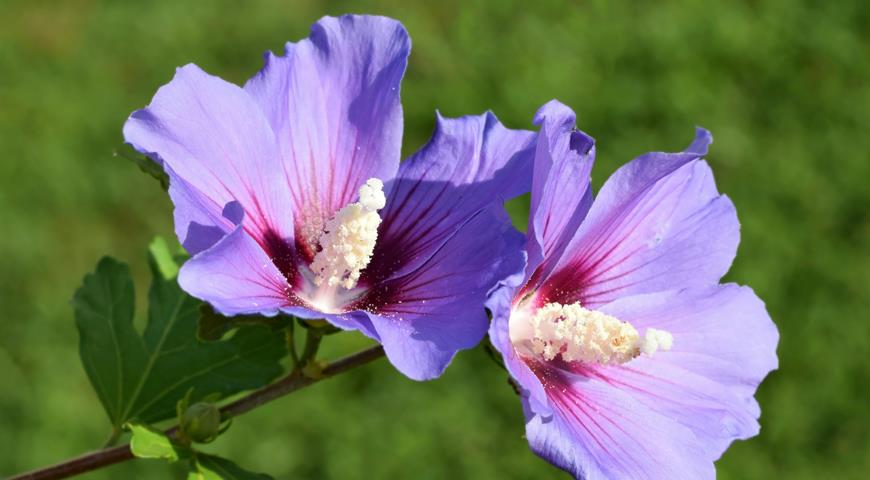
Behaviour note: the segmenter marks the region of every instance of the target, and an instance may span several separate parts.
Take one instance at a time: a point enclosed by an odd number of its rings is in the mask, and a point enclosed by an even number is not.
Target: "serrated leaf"
[[[149,298],[148,321],[142,336],[133,327],[134,291],[129,269],[126,265],[111,258],[104,258],[98,264],[95,272],[86,276],[82,287],[76,292],[73,302],[80,339],[80,353],[86,372],[115,429],[131,420],[152,423],[172,417],[176,412],[176,403],[192,388],[190,402],[198,402],[211,393],[224,397],[245,390],[255,389],[265,385],[282,373],[280,360],[287,352],[284,337],[266,328],[249,328],[239,331],[229,339],[211,343],[201,343],[196,337],[199,301],[185,294],[174,279],[165,278],[152,255],[150,264],[153,278]]]
[[[171,441],[164,433],[145,425],[135,424],[127,424],[132,434],[130,442],[130,448],[133,455],[140,458],[164,459],[171,462],[176,461],[187,455],[180,448],[174,445]]]
[[[216,456],[197,453],[191,470],[188,476],[188,480],[271,480],[274,478],[266,474],[252,472],[245,470],[229,460]]]

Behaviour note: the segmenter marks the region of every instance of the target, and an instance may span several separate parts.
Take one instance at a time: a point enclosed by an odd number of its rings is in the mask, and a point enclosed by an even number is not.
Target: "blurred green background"
[[[479,1],[406,2],[66,1],[1,1],[0,11],[0,253],[0,475],[48,464],[99,446],[108,434],[106,419],[80,365],[69,298],[83,276],[104,253],[129,261],[138,279],[140,310],[146,281],[145,247],[154,234],[171,235],[171,204],[154,181],[111,153],[121,142],[121,125],[131,111],[144,105],[180,64],[191,62],[238,84],[260,69],[262,52],[307,35],[309,25],[322,15],[352,12],[385,14],[402,20],[410,32],[414,45],[402,92],[406,118],[405,152],[412,152],[429,137],[436,109],[453,116],[491,109],[510,127],[527,128],[537,107],[555,97],[576,109],[580,127],[598,139],[597,187],[620,164],[648,150],[676,150],[687,144],[697,123],[713,130],[716,140],[709,158],[721,189],[736,202],[743,226],[742,246],[728,279],[753,286],[781,329],[780,370],[770,376],[757,393],[763,409],[761,436],[735,444],[718,464],[720,479],[860,479],[870,472],[870,218],[870,4],[866,0],[810,1],[529,2]],[[283,478],[562,478],[562,474],[527,451],[519,403],[501,372],[479,349],[460,354],[443,378],[422,385],[406,380],[383,361],[288,397],[237,420],[227,435],[208,448],[251,468]],[[172,478],[173,470],[158,462],[138,461],[87,475],[82,478]],[[330,341],[329,355],[348,352],[366,343],[352,333]],[[523,202],[512,206],[521,218]]]

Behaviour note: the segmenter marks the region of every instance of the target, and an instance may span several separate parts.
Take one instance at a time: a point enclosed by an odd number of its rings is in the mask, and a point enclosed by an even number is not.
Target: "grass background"
[[[765,301],[781,332],[780,367],[760,388],[762,435],[734,445],[717,465],[721,479],[860,479],[870,471],[870,218],[870,28],[870,3],[862,0],[705,2],[537,1],[348,2],[122,1],[74,0],[53,2],[1,0],[0,9],[0,312],[0,475],[57,461],[102,444],[108,424],[80,365],[69,299],[83,276],[104,253],[129,261],[140,282],[146,281],[145,248],[153,234],[171,235],[171,205],[159,187],[132,165],[112,156],[124,119],[170,79],[176,66],[191,62],[239,84],[259,69],[263,50],[281,51],[284,41],[306,37],[309,25],[322,15],[357,11],[398,17],[410,31],[414,45],[403,87],[406,154],[420,146],[432,131],[435,108],[453,116],[493,109],[509,127],[528,127],[537,106],[555,97],[577,109],[580,127],[598,139],[597,187],[620,164],[645,151],[683,148],[697,123],[712,130],[716,139],[709,157],[720,188],[735,201],[743,224],[742,246],[728,279],[751,285]],[[307,390],[246,415],[209,449],[280,478],[562,478],[562,474],[530,454],[523,438],[520,405],[497,367],[478,350],[461,353],[441,380],[420,385],[405,379],[383,362]],[[114,467],[82,478],[172,478],[173,470],[159,463],[141,461]],[[364,342],[351,333],[331,343],[329,354],[350,351]],[[513,213],[523,216],[521,201]]]

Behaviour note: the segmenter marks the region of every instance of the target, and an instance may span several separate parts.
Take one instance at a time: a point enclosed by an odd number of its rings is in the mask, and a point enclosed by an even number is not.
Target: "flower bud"
[[[221,416],[220,412],[216,406],[209,403],[200,402],[192,405],[186,409],[181,418],[180,430],[191,440],[200,443],[207,443],[215,439],[220,432]]]

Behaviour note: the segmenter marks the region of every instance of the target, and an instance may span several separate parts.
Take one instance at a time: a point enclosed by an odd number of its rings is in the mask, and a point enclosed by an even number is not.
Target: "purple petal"
[[[509,219],[500,206],[492,206],[474,216],[440,249],[414,271],[375,285],[356,307],[367,312],[389,359],[398,370],[413,379],[422,380],[434,378],[441,374],[458,350],[474,347],[486,333],[488,321],[483,305],[488,293],[499,280],[521,271],[525,261],[521,250],[522,236],[511,227]]]
[[[528,240],[529,262],[527,268],[528,276],[546,259],[547,263],[535,274],[545,278],[555,262],[560,256],[585,217],[592,203],[592,191],[590,183],[590,175],[595,156],[594,140],[584,133],[575,130],[576,117],[572,110],[554,99],[542,107],[536,115],[535,123],[541,125],[535,153]]]
[[[387,206],[380,212],[383,219],[372,261],[364,272],[364,281],[372,283],[394,276],[399,276],[416,269],[444,245],[471,216],[493,202],[500,203],[529,190],[529,177],[526,172],[530,167],[534,133],[522,130],[506,129],[491,112],[481,115],[451,119],[438,116],[435,131],[429,143],[401,165],[397,179],[386,187]]]
[[[230,212],[229,207],[233,205],[232,209],[242,209],[241,205],[234,200],[221,208],[184,180],[176,175],[169,165],[163,164],[170,179],[169,194],[174,206],[174,219],[175,231],[177,236],[188,253],[194,255],[209,248],[234,229],[240,220],[224,215],[224,211]]]
[[[534,452],[578,478],[589,480],[621,478],[642,479],[714,479],[715,473],[712,460],[707,456],[690,429],[655,411],[636,399],[627,392],[600,379],[571,374],[539,363],[534,368],[539,378],[543,379],[554,410],[552,417],[544,417],[527,411],[526,435]]]
[[[586,368],[582,373],[586,376],[598,378],[616,388],[622,390],[650,409],[691,429],[710,460],[717,460],[734,439],[746,439],[758,434],[759,426],[757,420],[760,411],[752,398],[746,399],[728,386],[694,373],[673,363],[661,361],[669,353],[658,352],[652,357],[640,357],[623,366]]]
[[[516,352],[510,340],[509,321],[512,301],[517,288],[503,287],[492,293],[489,297],[486,304],[492,315],[492,319],[488,333],[492,345],[502,356],[505,367],[520,388],[526,410],[531,414],[535,414],[547,417],[553,413],[542,384],[525,362]]]
[[[338,18],[324,17],[313,25],[309,37],[295,44],[287,43],[286,56],[278,57],[268,52],[263,70],[246,84],[245,89],[260,106],[276,134],[283,165],[270,172],[289,185],[296,224],[297,242],[303,255],[310,261],[316,251],[317,240],[326,222],[339,209],[355,200],[359,188],[368,178],[376,177],[386,182],[394,177],[399,164],[402,132],[402,110],[399,95],[399,88],[410,50],[410,41],[404,27],[397,21],[383,17],[346,15]]]
[[[460,348],[469,348],[474,345],[473,341],[466,340],[475,338],[479,341],[483,336],[480,325],[486,321],[485,313],[473,311],[465,315],[461,320],[456,317],[442,316],[434,313],[427,316],[426,321],[414,321],[408,316],[392,318],[370,313],[367,314],[373,326],[390,362],[403,374],[414,380],[423,381],[436,378],[442,374]],[[441,325],[435,328],[430,328],[436,323]]]
[[[727,284],[718,286],[627,297],[603,306],[601,310],[622,320],[628,321],[641,331],[649,327],[667,330],[675,337],[671,351],[658,353],[652,358],[657,362],[670,364],[727,386],[755,409],[751,399],[763,378],[777,366],[776,348],[779,333],[766,311],[764,304],[748,287]]]
[[[293,301],[286,279],[256,241],[240,226],[208,249],[196,255],[183,264],[179,274],[179,283],[184,290],[193,296],[209,303],[218,311],[225,315],[248,314],[257,313],[269,316],[277,314],[279,309],[300,302]]]
[[[698,159],[710,134],[700,129],[693,147],[696,151],[677,154],[654,153],[645,155],[620,168],[605,184],[580,228],[569,244],[543,289],[541,297],[547,301],[565,303],[579,302],[593,306],[600,305],[622,296],[702,285],[715,284],[727,271],[734,257],[739,240],[739,225],[733,205],[727,197],[718,195],[709,165]]]
[[[274,135],[260,109],[242,89],[204,72],[193,64],[178,69],[172,81],[158,90],[149,106],[132,114],[124,126],[124,138],[138,150],[160,161],[171,177],[171,193],[176,206],[176,230],[183,245],[190,246],[194,254],[214,243],[219,231],[228,233],[233,226],[225,219],[223,209],[232,202],[238,202],[244,211],[243,228],[254,238],[261,242],[270,231],[284,238],[293,238],[292,212],[288,209],[289,195],[285,185],[273,173],[280,167]]]
[[[629,322],[641,331],[650,328],[665,329],[673,335],[674,345],[670,352],[658,352],[651,357],[641,357],[622,366],[600,367],[581,367],[577,373],[600,379],[625,391],[649,408],[690,428],[698,438],[710,459],[717,460],[733,440],[750,438],[758,433],[759,408],[753,397],[758,384],[777,364],[775,352],[778,334],[762,303],[749,288],[741,288],[734,284],[706,288],[626,297],[603,307],[602,311]]]

